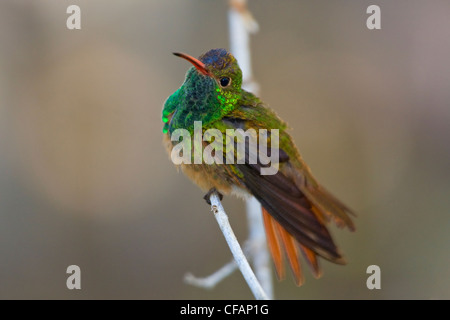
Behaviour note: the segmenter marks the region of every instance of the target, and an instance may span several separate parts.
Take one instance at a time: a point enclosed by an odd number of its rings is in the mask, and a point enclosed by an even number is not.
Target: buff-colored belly
[[[230,166],[222,164],[212,164],[210,165],[202,163],[204,164],[186,164],[176,165],[177,167],[181,167],[182,172],[187,176],[204,191],[208,191],[213,188],[216,188],[221,194],[228,194],[232,193],[237,195],[241,192],[244,192],[242,184],[237,177],[233,173]],[[173,147],[173,145],[168,134],[164,134],[163,142],[170,157]]]

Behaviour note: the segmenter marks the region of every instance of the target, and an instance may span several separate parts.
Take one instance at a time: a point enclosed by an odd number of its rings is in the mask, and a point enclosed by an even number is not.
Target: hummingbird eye
[[[220,80],[220,84],[222,87],[226,87],[231,83],[231,79],[228,77],[222,77]]]

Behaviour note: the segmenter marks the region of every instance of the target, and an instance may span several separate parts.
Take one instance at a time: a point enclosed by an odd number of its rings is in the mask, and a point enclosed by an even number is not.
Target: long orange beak
[[[174,55],[185,59],[194,65],[194,66],[198,71],[204,75],[211,76],[211,73],[205,68],[205,64],[199,60],[189,55],[182,53],[173,53]]]

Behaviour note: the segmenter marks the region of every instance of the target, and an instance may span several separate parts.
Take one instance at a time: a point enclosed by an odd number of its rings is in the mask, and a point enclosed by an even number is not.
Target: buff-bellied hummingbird
[[[276,129],[278,133],[279,147],[269,151],[278,153],[278,171],[274,174],[262,174],[262,169],[268,166],[258,158],[252,163],[247,151],[243,161],[234,163],[225,160],[212,163],[191,163],[183,162],[178,164],[186,175],[205,191],[217,190],[221,194],[231,194],[243,197],[253,196],[262,204],[262,212],[268,247],[274,261],[275,269],[279,279],[284,277],[284,257],[286,256],[297,284],[301,285],[304,279],[300,262],[300,251],[317,279],[321,274],[318,256],[337,264],[346,264],[344,259],[333,240],[326,226],[331,219],[340,227],[348,227],[352,232],[355,228],[349,214],[353,214],[351,210],[319,184],[300,155],[298,150],[287,131],[287,125],[263,102],[253,94],[242,89],[242,72],[234,56],[225,49],[213,49],[200,56],[198,59],[182,53],[173,53],[177,56],[185,59],[193,65],[187,72],[184,84],[166,100],[162,113],[164,141],[170,155],[176,144],[172,136],[179,129],[192,133],[197,121],[201,121],[201,132],[205,133],[209,129],[218,129],[225,138],[227,129],[254,130],[258,131]],[[225,149],[217,148],[214,157],[226,159]],[[193,136],[191,147],[196,143]],[[204,148],[207,142],[201,141]]]

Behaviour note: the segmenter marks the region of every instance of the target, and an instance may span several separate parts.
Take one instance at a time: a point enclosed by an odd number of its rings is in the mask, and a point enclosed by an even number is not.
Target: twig
[[[256,275],[269,299],[273,299],[273,288],[271,263],[269,254],[267,248],[267,243],[262,218],[261,204],[253,197],[246,200],[246,208],[249,232],[249,238],[247,242],[250,247],[244,251],[248,252],[253,264]]]
[[[227,214],[225,212],[219,198],[217,192],[213,192],[210,197],[211,207],[216,219],[237,264],[249,287],[257,300],[268,300],[267,296],[257,279],[250,266],[243,252],[229,223]]]
[[[269,263],[269,256],[266,249],[266,238],[262,228],[258,227],[258,220],[261,220],[261,215],[258,210],[260,206],[259,202],[254,198],[247,200],[247,206],[257,206],[252,208],[247,208],[249,223],[249,238],[246,242],[243,248],[243,251],[248,260],[252,260],[256,271],[256,275],[269,299],[272,299],[267,290],[272,293],[272,286],[271,269],[268,267]],[[190,272],[185,274],[184,281],[188,284],[206,289],[211,289],[236,270],[238,269],[236,262],[233,258],[232,260],[210,275],[206,277],[197,277]]]
[[[220,282],[227,277],[237,269],[237,265],[234,259],[228,263],[218,270],[209,276],[205,277],[196,277],[191,273],[187,273],[184,278],[184,281],[189,284],[207,289],[212,289]]]

